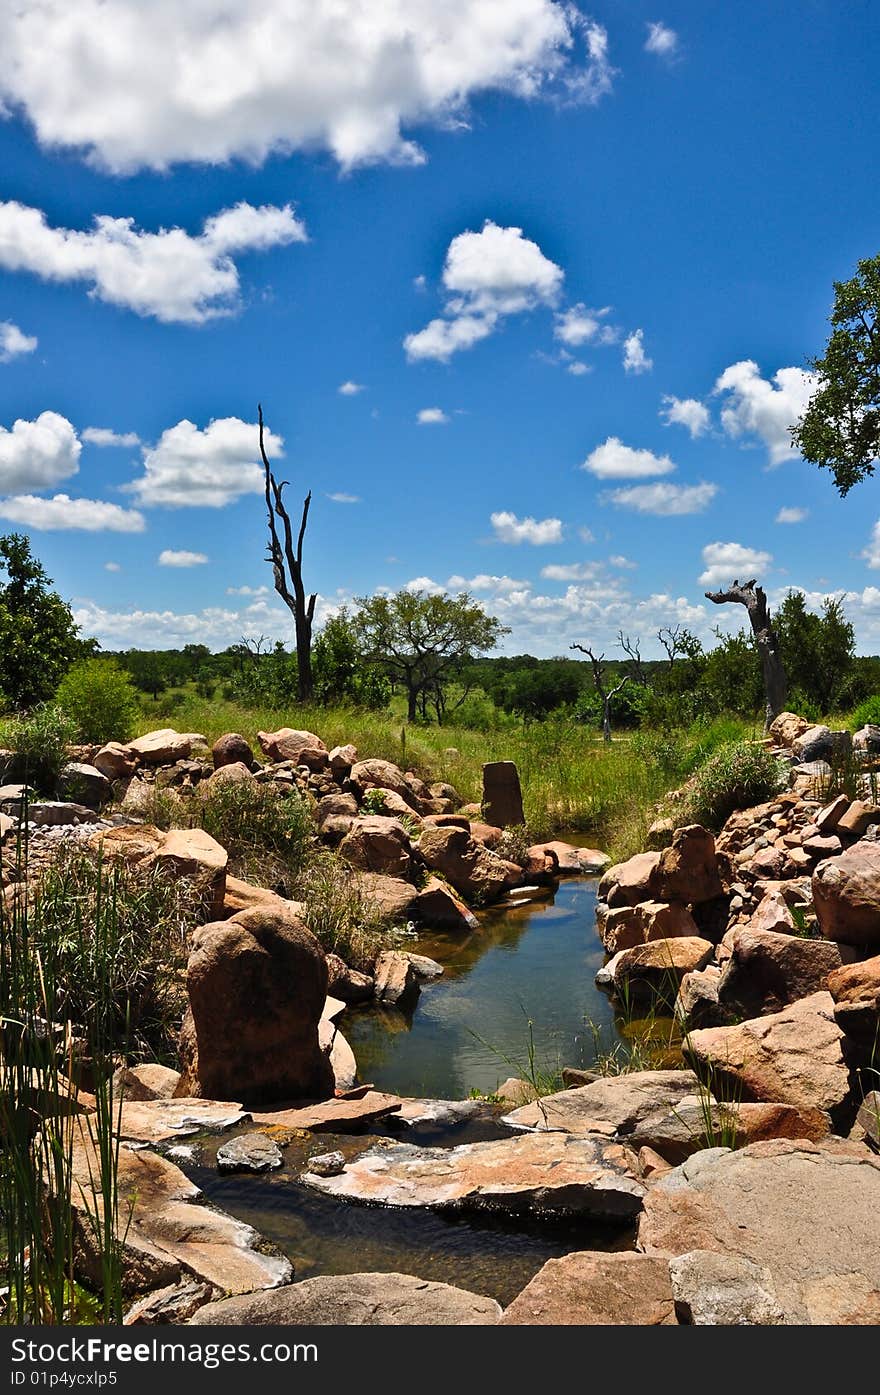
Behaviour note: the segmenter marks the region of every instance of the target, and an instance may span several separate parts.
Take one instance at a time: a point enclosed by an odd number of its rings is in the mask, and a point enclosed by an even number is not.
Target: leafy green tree
[[[751,715],[758,713],[764,707],[765,695],[760,659],[753,638],[742,629],[732,636],[716,629],[717,646],[707,653],[700,685],[705,695],[707,711],[716,713],[735,712]]]
[[[25,535],[14,533],[0,537],[0,652],[2,656],[0,683],[6,703],[17,709],[27,709],[53,695],[63,674],[84,649],[70,606],[51,587],[52,583],[41,564],[31,553],[29,540]]]
[[[127,673],[109,658],[90,658],[74,663],[61,681],[56,696],[57,706],[75,721],[80,740],[87,742],[126,741],[133,735],[138,711],[137,693]]]
[[[848,281],[834,283],[835,301],[830,320],[832,331],[823,357],[811,361],[820,379],[801,421],[792,427],[792,439],[806,460],[832,471],[837,489],[843,497],[857,483],[873,474],[880,451],[880,255],[859,261],[857,274]]]
[[[349,703],[372,710],[379,710],[387,706],[391,696],[390,683],[375,665],[363,662],[359,649],[358,637],[347,609],[343,607],[336,615],[329,618],[314,641],[312,656],[315,699],[323,703]]]
[[[352,621],[362,660],[377,666],[392,683],[400,684],[406,695],[409,721],[417,720],[420,708],[424,716],[429,699],[434,703],[439,723],[445,715],[447,688],[478,655],[494,648],[507,629],[464,592],[456,598],[443,594],[436,595],[400,590],[395,595],[356,598],[357,609]]]
[[[853,626],[844,615],[842,599],[829,599],[825,601],[821,615],[808,611],[803,593],[791,590],[776,614],[776,625],[786,669],[792,689],[794,706],[798,696],[815,706],[820,714],[826,714],[846,700],[846,684],[854,665],[855,637]]]

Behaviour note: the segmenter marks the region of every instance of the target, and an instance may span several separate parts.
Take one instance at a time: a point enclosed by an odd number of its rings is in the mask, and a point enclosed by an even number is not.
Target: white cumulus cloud
[[[659,456],[647,449],[639,449],[626,446],[617,436],[610,436],[589,454],[580,468],[601,479],[630,479],[664,475],[675,472],[676,466],[668,455]]]
[[[562,521],[557,518],[548,518],[540,521],[530,517],[519,519],[514,513],[506,511],[492,512],[490,520],[497,540],[506,543],[517,545],[525,542],[535,545],[544,545],[562,542]]]
[[[344,168],[379,160],[412,163],[425,159],[421,150],[403,131],[417,123],[463,124],[469,98],[493,89],[527,99],[560,92],[567,100],[595,104],[613,85],[606,31],[565,0],[245,0],[233,5],[226,0],[149,0],[41,0],[0,7],[0,100],[28,115],[42,144],[74,150],[117,173],[193,160],[217,165],[238,157],[253,163],[300,148],[326,147]]]
[[[669,59],[677,54],[679,46],[678,36],[675,31],[661,22],[647,22],[648,34],[644,46],[645,51],[660,57]]]
[[[673,395],[664,395],[662,400],[665,405],[661,410],[660,415],[666,425],[682,425],[689,431],[691,438],[695,439],[706,433],[710,424],[710,413],[705,404],[694,398],[680,399]]]
[[[347,396],[354,396],[364,391],[365,385],[356,382],[352,380],[346,380],[339,386],[337,390],[340,395]]]
[[[861,558],[866,561],[869,568],[880,570],[880,520],[875,524],[872,530],[871,538],[868,545],[860,554]]]
[[[290,205],[254,207],[243,202],[206,220],[201,233],[193,236],[179,227],[150,232],[137,228],[133,218],[97,215],[89,231],[51,227],[43,211],[13,201],[0,203],[0,269],[29,272],[48,282],[85,283],[94,298],[167,323],[201,324],[212,318],[234,312],[239,303],[239,272],[231,254],[260,250],[306,240],[306,231]]]
[[[20,525],[40,531],[67,531],[141,533],[145,528],[145,521],[142,514],[135,510],[127,510],[113,503],[83,498],[72,498],[62,493],[49,498],[32,495],[21,495],[0,499],[0,517]]]
[[[602,321],[610,312],[610,307],[594,310],[579,302],[556,315],[554,333],[555,337],[569,348],[576,348],[593,341],[602,344],[613,343],[618,336],[618,330]]]
[[[503,317],[531,310],[540,305],[552,305],[557,300],[564,276],[562,269],[543,254],[537,243],[525,237],[521,228],[500,226],[488,219],[480,232],[466,231],[453,238],[447,250],[442,279],[447,296],[444,318],[434,318],[423,330],[407,335],[403,343],[410,361],[430,359],[446,361],[458,350],[469,348],[492,333]]]
[[[33,421],[17,419],[10,430],[0,425],[0,491],[18,491],[24,489],[46,489],[77,473],[82,446],[72,425],[65,417],[52,411],[44,411]]]
[[[119,433],[109,428],[87,427],[81,432],[82,440],[99,447],[122,447],[131,448],[140,445],[140,439],[137,433],[133,432]]]
[[[10,321],[0,322],[0,363],[10,362],[15,358],[32,352],[38,347],[38,341],[35,336],[28,336],[14,323]]]
[[[449,422],[450,418],[441,408],[436,407],[421,409],[418,413],[417,418],[418,424],[422,425],[427,424],[445,424]]]
[[[165,430],[156,445],[143,447],[144,474],[126,487],[145,506],[198,507],[220,508],[247,493],[261,493],[264,488],[264,473],[259,461],[258,424],[231,417],[212,420],[204,430],[185,419]],[[272,459],[283,456],[283,438],[266,429],[264,436],[266,449]]]
[[[206,554],[197,551],[165,549],[159,555],[157,564],[164,567],[179,568],[188,568],[208,563],[208,558]]]
[[[762,378],[757,362],[744,360],[730,366],[719,376],[714,389],[715,394],[727,394],[721,414],[721,424],[727,434],[735,438],[750,436],[759,438],[768,448],[768,465],[773,467],[792,457],[791,427],[799,421],[817,385],[818,374],[795,367],[780,368],[770,380]]]
[[[704,570],[699,577],[700,585],[717,587],[724,589],[735,580],[744,581],[754,578],[759,580],[773,561],[772,554],[733,542],[717,542],[706,545],[702,550]]]
[[[547,580],[558,581],[568,581],[591,580],[598,576],[602,569],[600,563],[589,562],[583,563],[560,565],[548,565],[541,569],[541,577]]]
[[[623,349],[623,365],[626,372],[638,375],[653,370],[653,360],[645,354],[644,343],[644,333],[643,329],[637,329],[629,334],[624,340]]]
[[[610,491],[605,497],[616,506],[634,510],[641,513],[659,516],[680,516],[698,513],[705,510],[718,492],[718,487],[715,483],[704,482],[691,486],[660,482],[652,484],[636,486]]]
[[[776,523],[789,525],[801,523],[808,517],[808,510],[804,508],[796,506],[785,506],[780,508],[775,518]]]

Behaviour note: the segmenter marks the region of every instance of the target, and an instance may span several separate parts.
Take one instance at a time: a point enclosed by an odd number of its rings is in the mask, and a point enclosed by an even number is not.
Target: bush
[[[64,677],[57,691],[56,704],[75,722],[80,741],[92,743],[104,743],[112,740],[125,742],[133,736],[139,708],[137,693],[127,674],[113,660],[92,658],[76,663]]]
[[[749,741],[738,741],[722,745],[695,774],[693,792],[688,803],[688,818],[715,830],[719,830],[731,813],[763,802],[779,791],[782,783],[782,766],[761,746]]]
[[[40,791],[54,795],[60,772],[69,759],[69,747],[77,738],[77,728],[74,720],[58,707],[45,703],[26,716],[7,719],[3,724],[2,739],[4,744],[16,753],[17,759],[8,769],[7,776],[33,785]]]
[[[395,943],[400,935],[385,924],[374,900],[366,896],[348,867],[330,853],[320,853],[312,859],[298,886],[298,896],[305,904],[303,919],[327,954],[336,953],[351,967],[370,972],[378,954]]]
[[[225,848],[229,855],[231,873],[259,885],[280,890],[281,894],[292,897],[298,880],[304,871],[314,840],[314,830],[307,806],[297,794],[281,794],[271,783],[243,780],[218,784],[190,803],[196,822]]]
[[[866,725],[880,725],[880,694],[874,694],[859,704],[854,710],[848,720],[848,724],[851,730],[855,731]]]

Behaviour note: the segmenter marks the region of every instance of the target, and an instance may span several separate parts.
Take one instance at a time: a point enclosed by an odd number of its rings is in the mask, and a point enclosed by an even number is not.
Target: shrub
[[[688,817],[710,828],[719,829],[732,812],[761,803],[779,791],[782,781],[781,764],[761,746],[750,741],[737,741],[721,746],[696,773],[688,808]]]
[[[399,935],[384,922],[374,900],[364,895],[357,880],[340,860],[330,853],[321,853],[312,858],[297,887],[297,896],[305,903],[304,920],[326,952],[338,954],[348,965],[369,972],[378,954],[393,944]]]
[[[59,707],[48,704],[36,708],[28,715],[7,719],[3,725],[3,743],[17,755],[11,771],[14,777],[35,786],[40,791],[54,794],[61,770],[69,759],[69,747],[77,738],[77,727],[73,719]]]
[[[127,674],[113,660],[92,658],[76,663],[63,678],[56,695],[56,703],[76,724],[79,737],[83,742],[102,743],[113,740],[126,741],[133,735],[138,712],[137,693]]]
[[[304,871],[314,840],[314,830],[307,806],[297,794],[281,794],[271,783],[243,780],[216,785],[190,804],[193,819],[227,850],[232,873],[258,885],[279,888],[284,895],[292,896],[297,881]]]
[[[856,707],[847,722],[851,730],[855,731],[866,725],[880,725],[880,694],[874,694],[865,700]]]

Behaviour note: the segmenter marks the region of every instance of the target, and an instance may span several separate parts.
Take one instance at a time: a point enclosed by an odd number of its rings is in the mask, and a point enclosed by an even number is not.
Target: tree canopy
[[[831,470],[841,496],[874,472],[880,450],[880,255],[859,261],[857,274],[848,281],[834,283],[835,301],[830,320],[832,331],[823,357],[811,361],[820,379],[801,421],[792,427],[792,439],[806,460]]]
[[[94,646],[94,641],[81,641],[70,606],[51,588],[52,584],[41,563],[32,556],[28,538],[22,534],[0,535],[0,651],[2,655],[0,674],[0,692],[5,703],[15,708],[25,709],[49,698],[54,694],[62,677],[75,659],[85,656]]]

